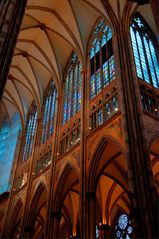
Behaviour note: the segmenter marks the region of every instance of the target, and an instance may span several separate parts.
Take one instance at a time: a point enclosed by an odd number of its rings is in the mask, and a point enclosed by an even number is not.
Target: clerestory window
[[[25,160],[31,156],[33,148],[33,144],[35,135],[36,124],[37,118],[37,108],[34,102],[31,106],[30,110],[28,114],[28,117],[26,126],[25,137],[25,141],[23,155],[23,160]]]
[[[57,92],[56,87],[53,80],[50,83],[49,88],[47,90],[46,95],[44,101],[42,121],[42,135],[41,144],[42,144],[47,140],[48,140],[51,135],[53,134],[54,130],[54,124],[56,109],[56,102]]]
[[[136,15],[133,19],[130,29],[131,40],[132,44],[133,51],[137,75],[140,79],[157,88],[159,87],[159,61],[157,57],[157,50],[156,52],[157,45],[153,35],[151,31],[147,25],[144,20],[140,15]]]
[[[80,110],[81,104],[81,84],[82,80],[81,75],[81,67],[80,62],[76,53],[74,51],[73,53],[70,60],[70,61],[68,65],[65,81],[64,86],[64,96],[63,115],[63,125]]]
[[[112,45],[112,33],[111,29],[104,18],[98,22],[98,24],[94,30],[91,43],[90,56],[90,99],[94,98],[99,92],[103,89],[114,79],[116,74],[115,71],[115,64]]]

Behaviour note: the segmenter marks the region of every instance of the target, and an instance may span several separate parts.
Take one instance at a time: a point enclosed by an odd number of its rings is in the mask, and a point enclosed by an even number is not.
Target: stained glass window
[[[96,239],[99,239],[99,230],[97,225],[96,228]]]
[[[53,133],[54,129],[54,124],[56,108],[56,103],[57,91],[54,83],[53,80],[51,82],[45,98],[44,100],[43,115],[42,135],[42,137],[41,143],[43,144]]]
[[[102,109],[98,109],[98,126],[102,124],[103,124],[103,113]]]
[[[90,74],[91,72],[90,81],[90,96],[91,100],[94,97],[107,85],[115,78],[115,65],[113,52],[112,45],[112,32],[110,28],[107,24],[105,19],[102,19],[98,24],[95,29],[93,35],[93,39],[91,43],[90,58]]]
[[[68,67],[65,81],[64,88],[64,96],[63,115],[63,124],[64,124],[73,116],[80,110],[81,104],[81,80],[82,82],[81,75],[81,67],[80,62],[76,53],[74,52],[72,55],[69,66]]]
[[[8,191],[10,190],[10,186],[12,179],[10,176],[11,169],[12,167],[12,163],[14,159],[15,150],[16,150],[17,143],[19,132],[21,128],[20,116],[17,111],[11,120],[10,124],[5,118],[0,129],[0,194],[6,191]]]
[[[135,16],[133,20],[130,28],[130,32],[133,51],[137,74],[139,78],[143,80],[157,88],[159,87],[159,62],[157,57],[157,53],[155,48],[156,46],[154,38],[150,30],[151,29],[148,29],[147,25],[144,21],[140,16]]]
[[[36,126],[37,114],[37,108],[35,104],[36,103],[33,103],[29,112],[28,117],[25,134],[25,142],[23,154],[23,160],[25,160],[30,157],[30,156],[32,153],[34,139]]]
[[[132,237],[133,228],[132,230],[131,222],[126,214],[121,214],[118,219],[117,224],[115,228],[115,239],[128,239],[132,238],[131,235]]]

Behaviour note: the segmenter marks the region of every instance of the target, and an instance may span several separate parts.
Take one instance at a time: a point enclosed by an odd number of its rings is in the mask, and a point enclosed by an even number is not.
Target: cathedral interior
[[[47,239],[106,239],[159,238],[159,202],[158,198],[159,190],[159,0],[19,0],[0,0],[0,7],[0,238]]]

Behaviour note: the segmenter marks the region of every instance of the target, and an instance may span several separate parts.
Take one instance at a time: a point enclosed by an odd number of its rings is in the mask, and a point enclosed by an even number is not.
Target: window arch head
[[[150,84],[157,88],[159,87],[159,61],[157,55],[157,45],[154,37],[153,34],[144,19],[138,14],[136,14],[133,19],[130,28],[130,32],[133,51],[136,69],[137,75],[141,80],[143,80],[149,84]]]
[[[124,214],[120,214],[117,220],[117,222],[115,228],[115,239],[122,239],[120,238],[130,239],[132,235],[133,229],[131,225],[131,222],[128,216],[126,215],[128,214],[122,213]]]
[[[64,95],[63,114],[63,124],[64,124],[80,110],[81,104],[81,84],[82,80],[81,75],[81,70],[82,68],[78,57],[76,53],[74,51],[71,56],[67,67],[66,76],[64,84]]]
[[[34,139],[36,126],[37,116],[37,107],[34,101],[30,108],[28,115],[26,126],[25,135],[25,141],[23,153],[23,160],[25,160],[31,156],[32,152]]]
[[[42,137],[41,142],[42,144],[53,134],[54,130],[54,124],[56,109],[57,91],[55,84],[53,80],[51,80],[51,81],[45,95],[43,106],[42,124]]]
[[[93,98],[114,79],[115,79],[115,64],[112,45],[112,31],[105,19],[100,19],[97,24],[92,35],[92,39],[90,45],[90,50],[89,54],[90,58],[90,98]]]

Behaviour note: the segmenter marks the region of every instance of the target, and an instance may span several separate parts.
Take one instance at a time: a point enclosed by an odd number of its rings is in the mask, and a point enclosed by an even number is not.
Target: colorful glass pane
[[[149,84],[153,85],[154,87],[158,88],[159,84],[159,62],[157,58],[157,54],[155,49],[154,47],[154,43],[151,31],[150,30],[144,22],[144,20],[140,17],[134,17],[134,18],[131,25],[130,30],[131,39],[133,51],[135,63],[137,74],[140,79],[144,80]]]
[[[124,239],[122,238],[130,239],[133,231],[133,229],[131,225],[131,222],[126,214],[121,214],[118,219],[117,224],[115,228],[115,239]]]
[[[37,114],[37,109],[35,103],[33,103],[29,112],[28,120],[27,122],[26,129],[25,142],[23,154],[23,160],[25,160],[31,156],[32,152],[34,139],[36,126]]]
[[[91,99],[95,97],[101,90],[115,78],[115,65],[112,47],[112,42],[111,40],[112,36],[112,32],[110,28],[107,24],[105,19],[100,20],[94,31],[91,44],[90,59],[91,70],[90,85],[90,97]]]
[[[41,142],[42,144],[52,135],[54,127],[54,121],[56,110],[56,102],[57,92],[56,87],[53,81],[53,79],[51,82],[45,98],[44,104],[43,119],[42,137]]]
[[[81,85],[82,81],[81,76],[81,67],[80,62],[75,52],[74,52],[71,59],[69,66],[67,70],[67,74],[66,79],[64,86],[64,95],[63,114],[63,124],[64,124],[73,116],[80,110],[81,104]]]

